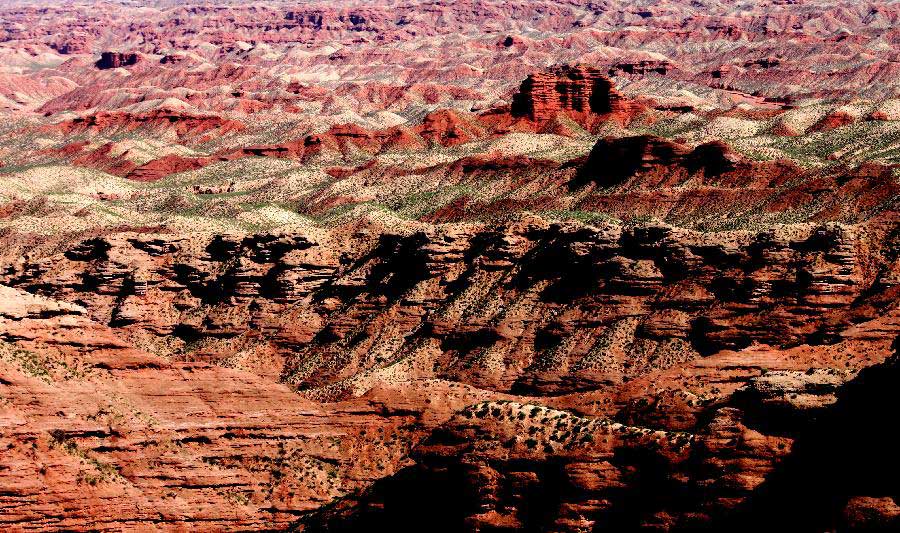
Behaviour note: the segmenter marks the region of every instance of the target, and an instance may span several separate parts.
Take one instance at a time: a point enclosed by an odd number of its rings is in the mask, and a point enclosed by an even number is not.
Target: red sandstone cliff
[[[553,118],[561,114],[570,116],[581,122],[588,122],[592,116],[601,116],[605,119],[625,123],[630,120],[633,112],[633,106],[617,92],[611,81],[599,69],[579,65],[555,67],[545,72],[530,74],[513,97],[511,112],[515,117],[525,117],[533,121],[542,122]]]

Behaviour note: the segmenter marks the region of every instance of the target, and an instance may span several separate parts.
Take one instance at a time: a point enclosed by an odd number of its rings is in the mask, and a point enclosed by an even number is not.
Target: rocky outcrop
[[[602,186],[617,185],[639,173],[646,173],[658,167],[666,167],[683,164],[689,151],[687,147],[655,136],[637,136],[617,139],[605,138],[598,141],[593,148],[581,170],[577,185],[589,180],[592,175],[599,172],[602,177],[598,183]]]
[[[145,352],[120,337],[115,330],[92,321],[81,306],[55,302],[0,285],[0,445],[5,450],[0,459],[0,527],[10,530],[26,528],[58,531],[186,528],[205,531],[287,529],[296,517],[344,495],[364,489],[375,480],[390,475],[407,462],[406,455],[424,431],[484,395],[422,382],[411,393],[383,388],[364,399],[326,406],[302,399],[286,387],[251,373],[198,362],[175,362]],[[419,406],[434,406],[427,417],[419,417]]]
[[[768,478],[736,512],[718,523],[724,529],[751,531],[773,526],[777,515],[779,527],[800,531],[832,529],[846,531],[892,531],[900,525],[894,480],[900,471],[900,463],[878,429],[881,410],[897,405],[894,388],[900,367],[900,352],[885,361],[864,369],[851,379],[845,378],[839,385],[830,377],[821,394],[824,399],[814,413],[809,411],[810,382],[821,381],[821,377],[813,377],[803,386],[797,388],[791,399],[796,406],[794,423],[770,429],[790,436],[794,441],[791,452]],[[779,404],[775,420],[784,421],[785,406]],[[760,418],[761,427],[767,427],[766,418]],[[900,338],[894,348],[900,347]]]
[[[165,54],[160,60],[160,64],[169,65],[174,65],[182,62],[186,60],[186,56],[182,54]]]
[[[863,305],[874,285],[882,292],[896,284],[888,264],[881,273],[872,269],[878,248],[865,249],[855,228],[835,224],[793,227],[756,234],[703,234],[661,226],[620,227],[612,225],[597,228],[554,225],[538,220],[494,227],[470,227],[378,237],[362,234],[349,240],[332,241],[328,235],[296,234],[216,237],[212,239],[124,234],[86,241],[53,258],[18,266],[4,276],[5,283],[85,306],[94,319],[156,343],[173,336],[177,340],[159,348],[177,357],[242,360],[262,374],[280,377],[302,389],[338,396],[364,387],[383,372],[444,378],[498,391],[554,393],[583,390],[631,379],[652,369],[668,367],[725,350],[741,350],[756,342],[784,346],[828,343],[860,316],[872,316],[887,303]]]
[[[149,231],[98,235],[41,258],[4,265],[0,290],[0,420],[2,519],[52,529],[136,526],[234,528],[369,530],[390,526],[403,532],[435,520],[437,530],[486,529],[580,531],[597,527],[654,530],[739,529],[742,516],[790,501],[807,510],[806,499],[786,499],[797,472],[825,472],[811,447],[847,423],[828,414],[844,405],[847,389],[890,355],[892,339],[900,333],[896,242],[873,226],[798,225],[757,233],[704,234],[665,226],[563,225],[528,218],[500,225],[447,225],[433,230],[380,234],[362,229],[250,235],[183,236]],[[895,514],[890,492],[867,484],[849,467],[840,475],[851,481],[827,516],[852,524],[891,523]],[[810,503],[837,487],[818,478]],[[851,412],[879,413],[868,403]]]
[[[141,58],[139,54],[131,52],[130,53],[122,52],[111,52],[107,51],[101,53],[101,57],[94,65],[99,69],[110,69],[129,66],[137,64]]]
[[[158,135],[173,134],[179,138],[193,142],[203,142],[230,134],[240,132],[246,129],[242,122],[211,115],[198,115],[165,109],[160,109],[144,113],[101,112],[64,121],[47,128],[52,131],[58,131],[67,135],[75,135],[85,133],[102,133],[107,135],[122,134],[130,134],[141,132],[150,135]]]
[[[628,426],[606,419],[591,419],[538,405],[515,402],[484,402],[467,408],[416,450],[417,465],[374,487],[351,510],[329,509],[302,520],[301,524],[325,531],[348,527],[358,531],[390,525],[402,531],[412,531],[417,521],[433,518],[439,531],[585,531],[597,526],[620,530],[627,525],[611,516],[619,506],[625,506],[631,490],[643,491],[642,499],[631,504],[636,508],[652,506],[659,495],[675,488],[678,482],[669,478],[673,465],[688,458],[695,436],[687,433],[656,431]]]
[[[898,375],[892,342],[900,333],[900,188],[896,166],[898,6],[887,2],[658,2],[542,0],[403,0],[363,2],[290,2],[0,3],[0,172],[0,530],[395,531],[833,531],[898,529],[897,463],[889,432]],[[90,57],[101,46],[127,50]]]
[[[656,74],[665,75],[675,67],[669,62],[664,60],[641,60],[629,62],[619,62],[609,69],[609,75],[637,75]]]
[[[144,182],[152,182],[174,173],[182,172],[199,169],[215,160],[211,158],[186,158],[177,154],[170,154],[157,159],[152,160],[129,171],[126,175],[127,178],[137,181]]]
[[[862,371],[858,376],[833,379],[836,371],[813,369],[793,375],[766,373],[722,401],[696,401],[693,409],[703,414],[688,432],[637,426],[610,418],[581,416],[542,405],[513,402],[486,402],[470,406],[421,443],[413,454],[417,464],[377,483],[347,503],[328,506],[301,520],[303,525],[326,530],[348,528],[359,531],[388,526],[411,532],[417,523],[437,518],[439,531],[482,530],[537,531],[752,531],[787,528],[793,531],[844,530],[890,530],[896,526],[899,512],[890,484],[900,465],[871,422],[885,403],[896,403],[887,388],[897,368],[896,356]],[[790,404],[771,405],[766,398],[746,391],[771,390],[774,383]],[[750,411],[765,415],[772,409],[805,423],[779,426],[766,416],[751,416]]]
[[[770,69],[778,66],[781,64],[781,60],[777,58],[771,57],[749,60],[744,63],[744,68],[749,68]]]
[[[619,121],[628,121],[632,110],[630,103],[618,93],[613,84],[600,69],[578,65],[556,67],[544,72],[531,74],[521,85],[518,92],[513,97],[511,111],[514,117],[524,117],[537,122],[549,120],[560,114],[567,114],[581,118],[597,115]]]
[[[748,188],[777,187],[789,180],[800,176],[803,171],[797,166],[789,162],[762,163],[752,162],[737,154],[726,144],[720,141],[713,141],[691,148],[683,144],[651,135],[643,135],[631,137],[599,139],[570,185],[577,188],[591,181],[602,187],[632,184],[646,188],[670,187],[684,184],[690,180],[707,185]]]

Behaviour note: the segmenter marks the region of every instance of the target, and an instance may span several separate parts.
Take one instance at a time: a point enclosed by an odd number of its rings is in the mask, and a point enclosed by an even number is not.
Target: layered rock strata
[[[631,105],[615,88],[611,80],[604,75],[601,69],[577,65],[555,67],[547,71],[531,74],[522,83],[518,92],[514,95],[511,109],[513,116],[526,117],[531,120],[540,122],[551,119],[560,114],[569,114],[579,117],[598,115],[625,122],[632,109]]]

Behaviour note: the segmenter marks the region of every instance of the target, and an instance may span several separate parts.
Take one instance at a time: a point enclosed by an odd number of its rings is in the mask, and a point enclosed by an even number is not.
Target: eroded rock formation
[[[100,58],[95,64],[98,69],[110,69],[129,66],[137,64],[140,59],[139,54],[131,52],[102,52]]]
[[[0,13],[0,530],[170,530],[429,531],[896,531],[900,512],[891,430],[900,328],[900,189],[897,145],[897,6],[882,1],[662,2],[536,0],[404,1],[313,0],[257,3],[4,3]]]
[[[439,531],[483,530],[552,531],[640,530],[687,531],[705,530],[756,531],[763,528],[817,531],[824,529],[889,531],[897,527],[898,514],[893,481],[900,466],[873,422],[885,406],[897,404],[889,390],[898,368],[896,355],[857,374],[813,367],[805,371],[765,371],[722,402],[689,398],[688,408],[702,414],[691,427],[680,430],[647,428],[609,420],[579,416],[545,406],[504,401],[479,403],[466,409],[416,447],[416,465],[378,483],[348,503],[335,504],[300,521],[317,529],[355,529],[390,527],[412,532],[416,523],[436,517]]]
[[[627,121],[631,108],[627,100],[620,95],[610,80],[603,73],[601,69],[578,65],[556,67],[547,71],[530,74],[513,98],[511,111],[514,116],[526,117],[534,121],[545,121],[553,118],[559,114],[569,114],[578,117],[601,115],[623,121]]]
[[[220,530],[227,529],[286,529],[298,515],[397,471],[423,430],[480,395],[424,384],[415,393],[375,392],[365,399],[330,407],[301,399],[287,387],[246,372],[198,362],[175,362],[147,353],[119,337],[115,330],[91,320],[81,306],[55,302],[0,285],[0,443],[5,451],[0,458],[0,523],[5,529],[80,530],[143,528]],[[443,405],[421,420],[408,402],[419,404]]]
[[[93,515],[89,501],[103,497],[105,524],[194,524],[201,504],[208,527],[284,527],[299,518],[299,527],[359,530],[389,524],[406,531],[435,516],[444,531],[491,528],[579,531],[596,527],[686,530],[731,522],[738,510],[766,502],[807,445],[806,433],[822,428],[861,369],[884,361],[899,330],[896,238],[836,224],[798,226],[759,234],[707,235],[661,226],[623,228],[552,225],[529,219],[508,226],[446,228],[438,231],[334,238],[328,234],[188,237],[148,233],[122,233],[86,240],[53,257],[6,267],[2,282],[43,296],[4,287],[0,318],[7,453],[4,458],[5,516],[54,528],[77,528]],[[859,480],[829,517],[853,524],[894,520],[891,506]],[[338,404],[311,403],[273,381],[280,378],[315,399],[344,399]],[[56,511],[63,502],[82,510],[75,514]]]
[[[169,348],[182,357],[211,359],[245,358],[261,372],[281,377],[303,389],[321,389],[332,395],[364,387],[388,368],[410,375],[445,378],[499,391],[558,393],[588,389],[633,378],[653,368],[666,368],[726,349],[744,349],[755,342],[783,346],[827,342],[860,318],[873,318],[885,304],[861,305],[872,291],[897,291],[889,264],[873,269],[881,252],[860,241],[858,228],[832,224],[746,234],[703,234],[662,226],[585,228],[534,221],[503,226],[368,236],[335,243],[328,235],[219,236],[212,239],[123,234],[86,241],[60,255],[7,270],[4,283],[85,306],[93,319]]]

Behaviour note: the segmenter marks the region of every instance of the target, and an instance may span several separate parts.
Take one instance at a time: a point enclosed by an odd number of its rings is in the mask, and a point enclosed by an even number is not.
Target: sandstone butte
[[[574,67],[566,66],[554,68],[546,72],[531,74],[522,84],[519,91],[512,100],[511,112],[513,116],[523,116],[535,121],[544,121],[553,118],[561,112],[576,117],[588,117],[592,115],[598,115],[608,120],[627,122],[631,107],[625,99],[617,92],[609,78],[598,69],[579,65]]]
[[[897,28],[900,6],[884,1],[777,1],[753,6],[723,2],[419,1],[301,3],[0,4],[0,531],[596,532],[601,531],[900,531],[900,468],[891,437],[900,369],[900,181]]]

